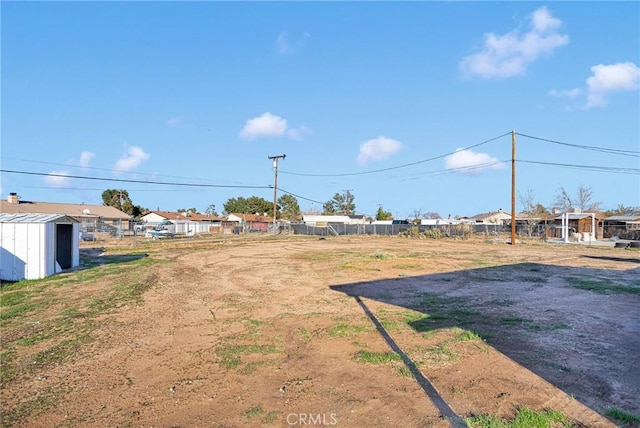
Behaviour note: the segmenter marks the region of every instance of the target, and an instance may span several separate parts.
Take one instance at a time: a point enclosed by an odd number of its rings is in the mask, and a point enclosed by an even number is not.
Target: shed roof
[[[59,220],[63,220],[65,222],[71,222],[78,223],[78,221],[74,219],[63,214],[50,214],[28,213],[12,214],[0,213],[0,223],[45,223],[54,222]]]
[[[35,213],[44,214],[63,214],[79,218],[100,218],[129,220],[129,215],[112,206],[81,204],[72,204],[45,202],[25,201],[20,199],[19,203],[10,203],[5,200],[0,200],[0,213],[17,214],[22,213],[31,214]]]
[[[640,219],[640,215],[619,215],[617,216],[612,216],[605,218],[605,221],[618,221],[620,222],[635,221]]]

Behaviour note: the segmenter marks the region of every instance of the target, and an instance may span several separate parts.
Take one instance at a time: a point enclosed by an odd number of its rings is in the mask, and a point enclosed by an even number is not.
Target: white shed
[[[62,214],[28,214],[0,214],[0,279],[10,281],[16,281],[24,279],[40,279],[79,265],[79,221]]]

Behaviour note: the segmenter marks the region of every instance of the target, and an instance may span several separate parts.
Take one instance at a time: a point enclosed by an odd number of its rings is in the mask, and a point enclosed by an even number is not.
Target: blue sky
[[[14,2],[2,2],[2,30],[2,198],[15,191],[25,200],[100,204],[104,188],[125,188],[135,203],[151,209],[174,210],[193,207],[203,211],[212,203],[220,210],[228,198],[255,195],[272,201],[274,176],[269,156],[287,154],[279,163],[278,187],[298,196],[302,210],[318,209],[336,193],[351,192],[359,213],[374,215],[379,205],[399,218],[427,211],[456,216],[511,208],[511,130],[517,131],[517,186],[520,193],[530,189],[536,201],[549,207],[561,185],[574,194],[579,185],[589,186],[604,209],[640,204],[640,3],[634,2]],[[547,141],[623,150],[614,153],[558,144]],[[140,181],[126,182],[78,179],[71,176]],[[151,184],[147,182],[196,184],[200,186]]]

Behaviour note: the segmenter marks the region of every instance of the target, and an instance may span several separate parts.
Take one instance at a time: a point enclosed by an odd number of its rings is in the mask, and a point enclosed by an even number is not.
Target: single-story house
[[[273,218],[265,214],[264,215],[256,214],[232,213],[227,216],[227,221],[234,222],[245,232],[266,232],[273,224]]]
[[[512,215],[500,209],[496,211],[478,214],[468,218],[468,222],[473,223],[479,224],[502,225],[506,223],[510,223]]]
[[[29,213],[11,214],[1,213],[0,218],[0,279],[10,281],[16,281],[24,279],[40,279],[79,265],[79,221],[63,214],[51,214]]]
[[[157,226],[161,223],[168,220],[174,225],[175,229],[174,233],[196,234],[199,233],[222,233],[224,230],[225,222],[219,217],[188,212],[158,211],[147,211],[141,216],[141,220],[144,226],[152,227]]]
[[[130,216],[115,207],[102,205],[57,203],[49,202],[39,202],[23,200],[15,193],[10,193],[7,200],[0,200],[0,213],[13,214],[21,214],[25,213],[38,214],[63,214],[79,221],[81,229],[90,232],[100,231],[100,229],[113,229],[128,230],[129,226]]]

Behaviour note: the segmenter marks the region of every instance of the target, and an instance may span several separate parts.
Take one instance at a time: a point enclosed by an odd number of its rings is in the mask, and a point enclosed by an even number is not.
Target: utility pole
[[[515,130],[512,130],[512,172],[511,195],[511,245],[515,247],[516,243],[516,183],[516,166],[515,162],[516,154],[516,141]]]
[[[273,160],[274,176],[274,188],[273,211],[273,233],[276,234],[276,223],[277,201],[277,182],[278,160],[281,159],[285,159],[287,155],[283,154],[282,155],[268,156],[268,159]]]
[[[346,194],[346,200],[345,209],[347,217],[350,213],[349,206],[349,201],[350,191],[352,191],[352,189],[347,189],[345,190]]]

